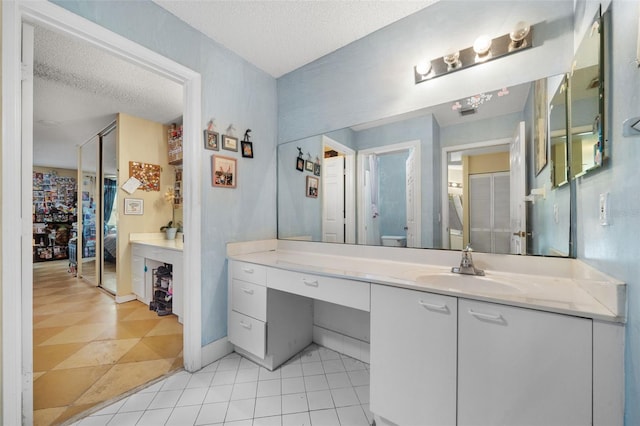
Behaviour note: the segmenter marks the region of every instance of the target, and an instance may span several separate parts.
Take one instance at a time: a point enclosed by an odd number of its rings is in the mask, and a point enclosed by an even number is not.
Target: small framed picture
[[[303,158],[299,157],[296,160],[296,169],[301,172],[304,171],[304,164],[305,162]]]
[[[144,199],[124,198],[124,215],[143,215],[144,205]]]
[[[314,169],[313,171],[314,175],[319,176],[320,176],[321,172],[321,165],[319,163],[315,163],[314,165]]]
[[[306,195],[307,197],[316,198],[318,197],[319,183],[319,179],[315,177],[310,176],[306,176]]]
[[[234,137],[225,135],[223,135],[222,138],[222,149],[238,152],[238,139]]]
[[[305,170],[309,172],[314,172],[314,164],[312,161],[308,160],[306,160],[305,163]]]
[[[212,182],[213,186],[229,188],[236,188],[237,170],[237,161],[233,158],[216,155],[212,155]]]
[[[253,158],[253,151],[252,142],[248,141],[241,141],[241,147],[242,157],[249,158]]]
[[[204,130],[204,145],[205,149],[213,150],[218,151],[219,149],[219,133],[208,130]]]

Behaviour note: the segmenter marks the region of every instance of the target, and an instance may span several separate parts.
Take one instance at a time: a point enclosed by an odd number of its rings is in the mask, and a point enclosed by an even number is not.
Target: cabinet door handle
[[[251,324],[248,324],[242,321],[240,321],[240,325],[246,329],[249,330],[251,329]]]
[[[435,310],[444,312],[448,312],[449,310],[446,304],[437,304],[426,302],[422,300],[418,300],[418,304],[430,310]]]
[[[319,286],[319,284],[317,280],[312,280],[314,281],[308,280],[303,278],[303,283],[308,286],[317,287]]]
[[[244,272],[249,274],[253,274],[254,273],[254,269],[246,267],[242,269],[243,271]]]
[[[252,289],[242,288],[242,291],[246,293],[247,294],[252,295],[254,294],[254,290]]]
[[[501,315],[502,314],[490,314],[473,311],[474,310],[470,309],[468,311],[469,314],[478,318],[483,319],[495,321],[499,321],[503,319]]]

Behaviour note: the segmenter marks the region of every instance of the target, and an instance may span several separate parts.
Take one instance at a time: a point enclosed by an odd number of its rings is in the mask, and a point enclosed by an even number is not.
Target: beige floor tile
[[[61,424],[75,416],[88,410],[96,404],[90,403],[92,404],[72,405],[67,407],[65,411],[58,416],[55,420],[55,424]]]
[[[39,372],[47,371],[52,369],[82,349],[87,344],[83,343],[67,343],[69,344],[49,345],[40,347],[34,351],[33,357],[34,371]],[[75,367],[76,366],[71,366],[67,368]]]
[[[76,401],[76,404],[87,404],[96,403],[110,399],[127,391],[137,387],[165,374],[169,371],[173,360],[164,360],[158,360],[146,361],[134,363],[120,364],[115,365]]]
[[[73,403],[113,366],[96,366],[90,367],[78,368],[63,370],[50,371],[40,377],[34,384],[34,409],[64,407]]]
[[[150,320],[156,320],[159,318],[156,312],[151,311],[147,308],[140,308],[135,310],[130,314],[122,319],[124,321]]]
[[[146,345],[163,358],[175,358],[181,353],[183,346],[183,336],[179,333],[174,335],[151,336],[142,338],[141,343]]]
[[[52,425],[57,418],[67,409],[63,407],[61,408],[54,408],[34,410],[34,426],[48,426]]]
[[[50,328],[34,328],[33,333],[33,342],[34,346],[38,346],[43,342],[63,331],[68,327],[52,327]]]
[[[95,340],[116,339],[121,339],[137,337],[142,337],[144,336],[157,325],[157,320],[141,320],[137,321],[120,321],[104,330]]]
[[[44,372],[34,372],[33,375],[33,380],[34,382],[40,377],[45,374],[46,374],[46,371],[42,371]]]
[[[133,348],[122,357],[119,361],[120,364],[129,363],[139,362],[147,360],[151,360],[166,359],[167,357],[163,356],[155,351],[147,345],[139,341]]]
[[[101,334],[102,334],[107,327],[107,324],[86,324],[82,325],[77,325],[71,326],[47,340],[43,342],[40,346],[46,345],[81,342],[88,342],[93,340]]]
[[[63,327],[65,327],[77,324],[81,322],[85,322],[86,320],[91,314],[90,312],[74,312],[70,313],[66,313],[63,315],[47,315],[37,321],[35,317],[33,327],[36,328]]]
[[[183,326],[178,321],[177,317],[173,315],[162,318],[154,328],[147,333],[147,337],[148,336],[168,335],[173,334],[182,334],[183,330]]]
[[[54,370],[102,365],[114,364],[135,345],[139,342],[139,338],[133,339],[96,341],[87,344],[75,353],[57,365]]]

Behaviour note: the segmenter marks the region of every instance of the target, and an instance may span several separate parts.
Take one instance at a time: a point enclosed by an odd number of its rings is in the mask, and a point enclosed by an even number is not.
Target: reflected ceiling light
[[[486,35],[482,35],[476,39],[473,45],[473,49],[476,54],[475,62],[483,62],[491,57],[491,53],[492,39]]]

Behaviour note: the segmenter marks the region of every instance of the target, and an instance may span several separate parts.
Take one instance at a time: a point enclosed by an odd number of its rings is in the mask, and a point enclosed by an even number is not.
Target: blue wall
[[[636,55],[636,35],[638,31],[638,1],[613,1],[611,5],[613,35],[609,46],[612,61],[605,74],[611,107],[607,115],[609,136],[607,148],[610,162],[603,170],[578,179],[577,190],[578,257],[606,273],[627,283],[628,317],[627,315],[625,364],[626,390],[625,425],[640,425],[640,334],[640,245],[638,241],[638,231],[640,224],[640,193],[637,167],[640,163],[640,137],[622,137],[622,124],[624,120],[640,115],[640,72],[634,62]],[[610,193],[610,226],[600,226],[598,213],[599,193]]]
[[[202,345],[227,336],[227,293],[226,242],[274,238],[276,233],[276,125],[277,119],[276,80],[186,24],[151,1],[71,1],[57,0],[55,3],[102,26],[198,72],[202,75],[202,129],[210,118],[215,117],[219,130],[224,130],[231,122],[240,134],[245,128],[251,128],[254,141],[255,159],[242,159],[239,153],[225,152],[225,155],[238,158],[238,185],[236,189],[213,188],[211,184],[211,152],[202,149],[202,321]]]
[[[406,161],[408,157],[408,151],[386,154],[378,156],[379,201],[378,206],[378,210],[380,214],[380,236],[391,235],[407,236],[404,228],[406,224]]]

